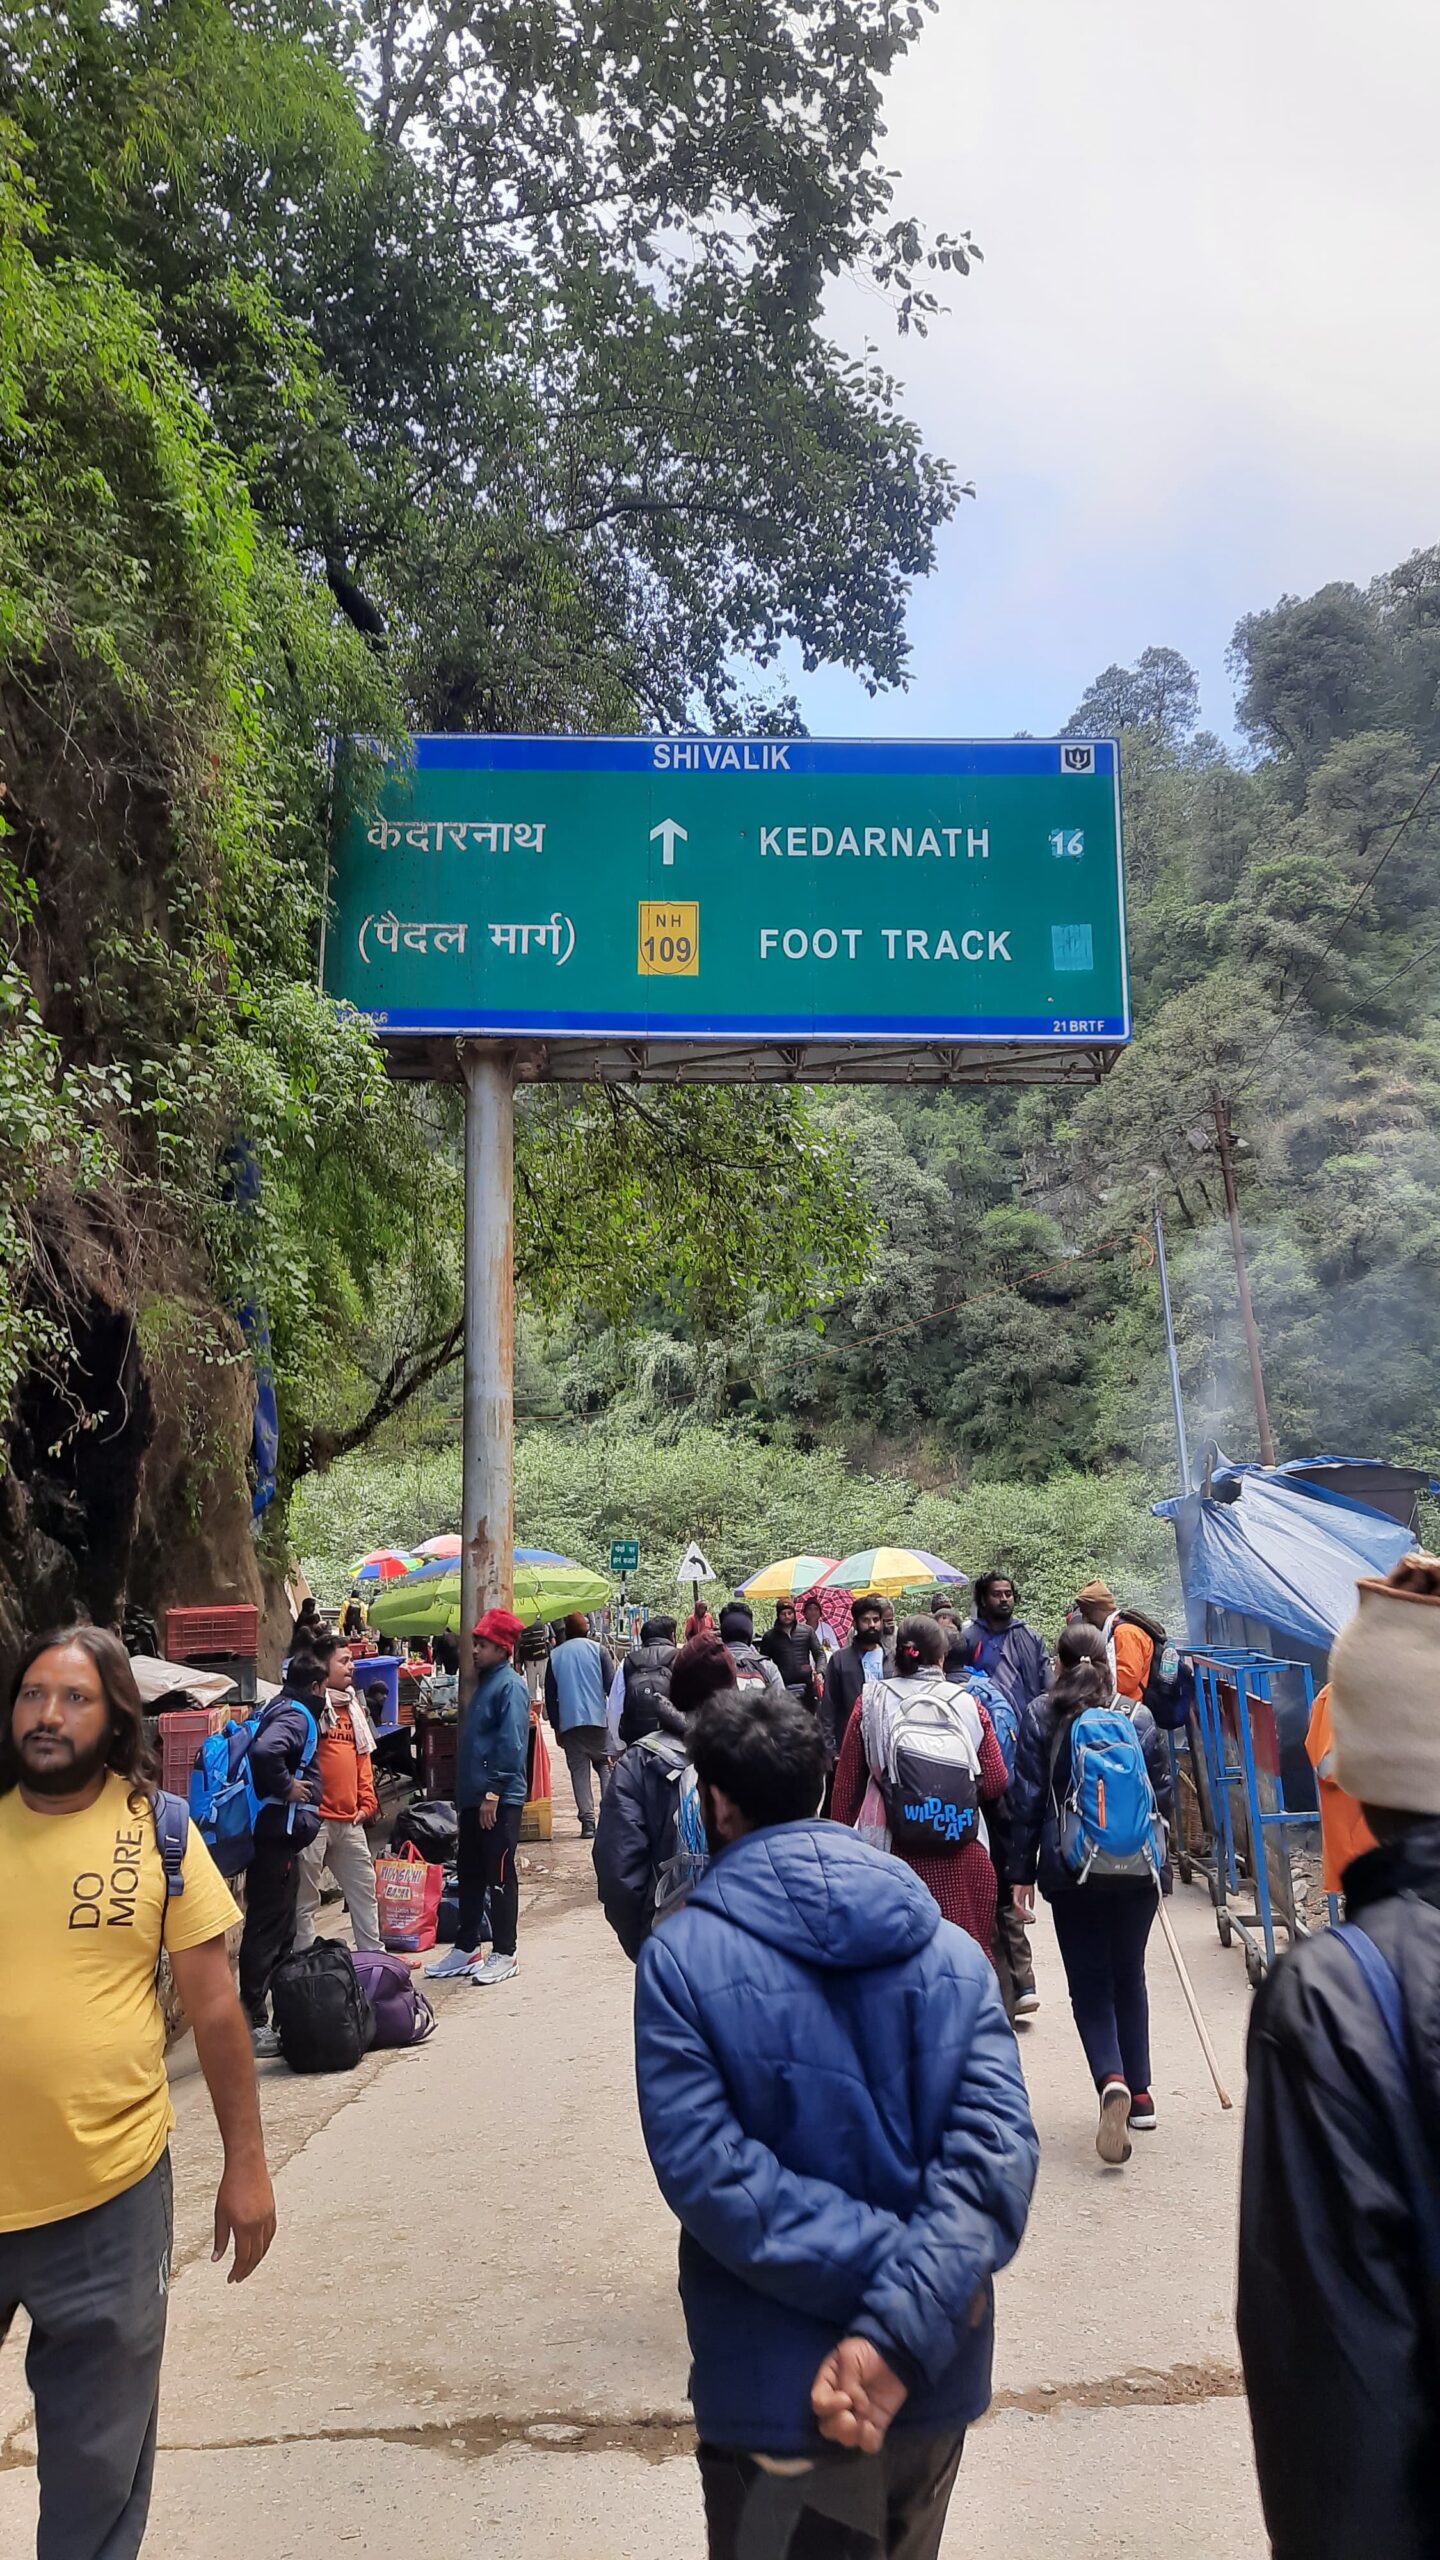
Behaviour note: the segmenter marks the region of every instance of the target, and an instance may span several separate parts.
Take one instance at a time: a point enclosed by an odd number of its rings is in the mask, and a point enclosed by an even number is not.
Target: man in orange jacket
[[[1096,1579],[1078,1592],[1076,1606],[1082,1618],[1104,1635],[1110,1655],[1117,1694],[1133,1703],[1142,1703],[1153,1660],[1154,1643],[1143,1627],[1121,1614],[1115,1596],[1103,1581]]]
[[[1330,1685],[1328,1681],[1316,1695],[1306,1738],[1306,1752],[1316,1773],[1321,1825],[1323,1881],[1327,1894],[1341,1894],[1343,1874],[1350,1863],[1378,1845],[1358,1801],[1341,1787],[1334,1775],[1334,1739],[1330,1708]]]
[[[317,1649],[326,1666],[324,1706],[320,1715],[316,1763],[321,1785],[320,1833],[302,1854],[295,1941],[297,1953],[315,1943],[324,1872],[328,1866],[343,1895],[352,1926],[356,1951],[381,1950],[374,1869],[365,1827],[379,1809],[373,1774],[373,1735],[353,1686],[353,1658],[348,1644],[340,1637],[328,1637]]]

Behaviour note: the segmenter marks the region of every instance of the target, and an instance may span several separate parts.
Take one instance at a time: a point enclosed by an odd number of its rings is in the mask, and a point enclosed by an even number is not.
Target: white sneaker
[[[518,1959],[514,1954],[493,1953],[482,1962],[472,1962],[468,1972],[471,1982],[483,1987],[506,1981],[518,1975]]]
[[[1038,1990],[1033,1988],[1019,1992],[1016,2001],[1015,2015],[1017,2019],[1025,2019],[1038,2015],[1041,2005]]]
[[[252,2028],[252,2052],[256,2058],[276,2058],[283,2052],[279,2032],[272,2026],[266,2025],[261,2027]]]
[[[478,1959],[474,1950],[463,1950],[453,1945],[439,1960],[425,1969],[425,1979],[442,1980],[456,1978],[467,1974]]]

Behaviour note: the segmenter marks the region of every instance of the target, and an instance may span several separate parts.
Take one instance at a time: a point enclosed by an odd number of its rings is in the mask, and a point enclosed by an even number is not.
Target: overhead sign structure
[[[1111,741],[912,742],[598,738],[418,737],[411,762],[363,769],[338,831],[324,970],[327,991],[369,1015],[401,1073],[452,1072],[455,1038],[514,1042],[520,1076],[654,1075],[841,1079],[1094,1076],[1131,1036],[1124,935],[1117,749]]]

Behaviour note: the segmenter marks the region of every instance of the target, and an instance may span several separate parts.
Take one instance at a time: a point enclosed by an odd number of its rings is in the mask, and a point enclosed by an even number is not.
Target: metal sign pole
[[[477,1616],[488,1606],[511,1603],[514,1532],[514,1282],[514,1059],[511,1051],[462,1043],[460,1056],[465,1085],[465,1244],[461,1603],[460,1651],[463,1682],[473,1678],[472,1631]]]

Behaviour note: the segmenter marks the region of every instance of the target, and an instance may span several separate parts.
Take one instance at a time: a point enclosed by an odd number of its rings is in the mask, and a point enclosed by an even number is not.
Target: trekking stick
[[[1188,2008],[1208,2066],[1222,2110],[1232,2110],[1233,2102],[1222,2081],[1217,2058],[1165,1906],[1163,1894],[1159,1889],[1157,1879],[1157,1899],[1160,1921]]]

